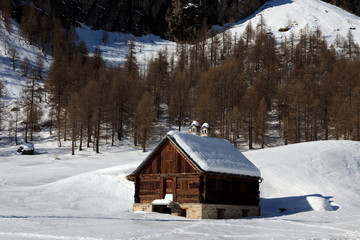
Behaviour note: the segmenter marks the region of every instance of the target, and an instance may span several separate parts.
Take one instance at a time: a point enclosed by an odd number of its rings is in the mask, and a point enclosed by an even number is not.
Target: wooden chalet
[[[199,136],[188,133],[171,131],[167,135],[130,176],[129,174],[128,179],[135,182],[135,196],[134,211],[155,211],[193,218],[233,218],[260,215],[259,196],[259,184],[261,180],[260,171],[239,151],[229,142],[223,139]]]

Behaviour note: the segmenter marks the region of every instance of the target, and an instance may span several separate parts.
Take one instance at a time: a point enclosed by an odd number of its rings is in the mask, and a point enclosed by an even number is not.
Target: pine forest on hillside
[[[233,36],[227,31],[218,33],[212,28],[209,32],[205,27],[192,44],[178,44],[176,54],[170,54],[165,48],[146,64],[145,72],[140,70],[140,65],[137,61],[135,43],[130,40],[124,66],[114,66],[105,62],[98,47],[93,54],[88,52],[86,44],[82,40],[77,46],[73,30],[63,30],[60,20],[47,15],[43,15],[29,6],[20,23],[20,35],[29,44],[36,44],[53,55],[53,61],[46,77],[44,76],[42,59],[40,55],[35,66],[30,66],[27,58],[21,59],[16,49],[8,49],[8,55],[14,69],[19,68],[28,80],[19,104],[8,113],[16,122],[9,131],[15,142],[20,131],[26,141],[32,141],[34,131],[38,131],[41,125],[45,125],[56,134],[59,147],[66,140],[72,141],[72,155],[75,148],[92,147],[98,153],[102,143],[131,138],[135,146],[139,145],[145,150],[150,139],[160,136],[165,116],[166,126],[176,125],[180,129],[195,119],[202,123],[208,122],[216,136],[227,139],[237,147],[246,142],[248,148],[263,147],[280,141],[284,144],[326,139],[347,139],[360,140],[360,48],[355,42],[350,28],[346,38],[329,45],[319,29],[311,31],[307,28],[302,29],[299,34],[279,42],[267,31],[265,19],[255,26],[249,24],[242,36]],[[2,13],[1,22],[9,29],[10,23],[6,1],[1,2]],[[50,106],[48,119],[42,120],[42,106]],[[6,45],[6,34],[1,32],[2,44]],[[335,49],[341,47],[347,54],[340,54]],[[0,83],[0,100],[3,93],[3,84]],[[0,104],[0,114],[6,109]]]

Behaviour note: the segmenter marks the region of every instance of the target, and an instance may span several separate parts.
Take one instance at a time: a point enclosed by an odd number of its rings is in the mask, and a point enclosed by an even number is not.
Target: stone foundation
[[[245,217],[256,216],[260,216],[261,213],[260,206],[231,205],[217,204],[186,203],[173,203],[167,206],[172,215],[178,216],[182,216],[193,219],[229,219]],[[133,212],[138,211],[153,212],[155,206],[150,203],[134,203],[133,208]]]

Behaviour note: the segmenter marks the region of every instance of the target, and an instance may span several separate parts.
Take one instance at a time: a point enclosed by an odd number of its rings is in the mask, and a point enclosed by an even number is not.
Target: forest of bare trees
[[[144,152],[150,139],[158,136],[162,125],[176,126],[179,130],[194,119],[200,122],[209,122],[215,136],[227,139],[238,147],[245,142],[248,148],[261,147],[281,142],[285,144],[326,139],[347,139],[360,140],[360,48],[355,44],[350,29],[347,37],[336,43],[343,51],[343,55],[338,52],[333,45],[329,46],[319,28],[312,32],[306,26],[298,35],[292,34],[290,38],[277,42],[272,34],[267,31],[266,23],[263,18],[257,26],[248,25],[242,36],[233,36],[227,31],[216,34],[215,30],[203,31],[192,44],[178,44],[176,53],[170,55],[166,48],[158,52],[146,65],[146,73],[140,73],[140,67],[136,57],[136,46],[134,41],[129,41],[125,63],[121,66],[114,66],[104,61],[100,49],[96,49],[93,54],[89,54],[85,42],[76,45],[71,30],[64,31],[57,19],[47,17],[48,25],[40,25],[38,30],[25,25],[25,19],[21,26],[22,35],[31,44],[36,42],[42,44],[43,49],[51,49],[53,61],[45,81],[47,100],[51,109],[48,121],[55,129],[59,147],[65,141],[72,141],[72,153],[85,147],[92,147],[97,153],[104,142],[114,143],[125,138],[131,139],[135,146],[140,145]],[[32,138],[32,134],[42,114],[39,104],[46,99],[38,83],[43,79],[40,61],[36,66],[30,67],[28,61],[24,58],[20,67],[24,76],[29,79],[22,101],[24,132],[25,138]],[[38,16],[29,10],[27,18],[36,18],[40,23],[45,16]]]

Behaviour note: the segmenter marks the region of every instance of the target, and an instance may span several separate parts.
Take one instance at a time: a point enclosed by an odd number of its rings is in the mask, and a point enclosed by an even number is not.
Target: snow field
[[[360,237],[360,207],[357,199],[360,199],[360,143],[349,141],[323,141],[298,144],[262,150],[250,151],[244,153],[261,171],[264,180],[261,184],[262,217],[227,220],[195,220],[155,213],[131,212],[135,184],[126,180],[126,175],[132,172],[149,153],[143,153],[137,149],[132,149],[126,141],[117,146],[108,148],[106,153],[95,154],[88,148],[74,156],[68,154],[69,143],[59,150],[54,142],[35,143],[35,149],[39,149],[40,154],[33,156],[21,156],[14,153],[15,147],[9,147],[8,151],[0,153],[0,239],[162,239],[170,237],[174,239],[236,239],[243,238],[266,239],[270,238],[281,239],[347,238],[356,239]],[[59,160],[54,160],[55,150]]]

